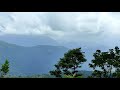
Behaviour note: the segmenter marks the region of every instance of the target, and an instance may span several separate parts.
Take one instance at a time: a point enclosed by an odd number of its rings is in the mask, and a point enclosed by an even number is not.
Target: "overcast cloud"
[[[25,34],[32,35],[30,34],[39,35],[43,35],[48,36],[60,42],[60,43],[65,42],[82,42],[100,44],[108,46],[119,45],[120,45],[120,13],[118,12],[9,12],[0,12],[0,33],[1,35],[6,34]]]

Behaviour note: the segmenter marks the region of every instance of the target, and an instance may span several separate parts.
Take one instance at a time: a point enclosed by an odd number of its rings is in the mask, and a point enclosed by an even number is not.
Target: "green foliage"
[[[101,52],[101,50],[95,50],[97,51],[93,54],[94,58],[92,61],[93,62],[88,65],[92,68],[93,68],[94,72],[92,73],[92,77],[99,78],[109,78],[120,77],[120,51],[118,47],[117,46],[113,49],[109,49],[109,51],[107,52]]]
[[[75,78],[73,76],[69,75],[64,75],[63,78]]]
[[[6,58],[6,60],[4,64],[2,64],[1,70],[0,68],[1,76],[2,78],[3,76],[4,78],[5,74],[6,76],[9,71],[9,62]]]
[[[62,73],[58,65],[54,65],[56,68],[56,70],[50,71],[51,76],[52,75],[55,75],[56,77],[61,78],[62,76],[61,75]]]
[[[64,75],[63,78],[84,78],[81,76],[76,76],[68,75]]]
[[[66,53],[65,53],[63,58],[60,58],[60,60],[55,66],[56,70],[50,71],[51,76],[52,75],[55,75],[56,77],[60,77],[61,79],[62,75],[68,75],[76,77],[73,75],[78,75],[76,73],[79,71],[77,69],[81,67],[81,63],[82,65],[85,61],[86,63],[86,60],[83,52],[81,52],[81,48],[77,48],[75,49],[70,50]]]

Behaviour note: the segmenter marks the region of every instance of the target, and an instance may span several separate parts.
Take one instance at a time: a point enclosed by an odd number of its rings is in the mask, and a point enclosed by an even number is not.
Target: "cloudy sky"
[[[78,44],[82,42],[86,43],[90,45],[90,43],[100,45],[111,46],[109,47],[116,45],[120,45],[120,13],[118,12],[0,12],[0,35],[11,34],[15,34],[20,35],[18,34],[31,35],[42,35],[47,36],[59,42],[60,43],[66,42],[67,43],[74,43]]]

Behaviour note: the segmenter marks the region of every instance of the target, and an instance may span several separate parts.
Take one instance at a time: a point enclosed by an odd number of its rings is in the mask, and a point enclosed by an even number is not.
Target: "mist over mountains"
[[[70,49],[77,48],[81,47],[83,52],[85,52],[85,55],[88,61],[84,64],[82,69],[85,70],[90,70],[88,66],[88,64],[92,59],[93,53],[98,49],[102,50],[103,51],[107,51],[110,49],[120,45],[120,33],[119,31],[120,27],[119,23],[120,23],[119,17],[120,19],[120,13],[104,12],[33,12],[1,12],[0,15],[0,64],[1,62],[2,64],[7,57],[10,62],[10,73],[13,74],[36,74],[47,73],[55,66],[53,66],[64,54],[66,52]]]
[[[69,49],[73,49],[72,47],[70,48],[64,46],[60,46],[54,42],[54,40],[46,38],[41,38],[45,40],[42,41],[48,40],[48,41],[43,43],[39,42],[35,41],[36,38],[34,37],[21,37],[23,36],[22,34],[20,38],[19,36],[12,36],[4,37],[0,38],[1,40],[5,40],[4,41],[0,41],[0,63],[3,63],[7,58],[10,62],[10,74],[21,75],[26,75],[41,74],[45,74],[47,73],[54,68],[54,64],[56,64],[58,60],[62,57],[63,57],[64,53],[66,53]],[[93,54],[96,50],[97,49],[105,50],[107,48],[105,47],[86,47],[82,47],[82,51],[85,52],[85,55],[88,61],[84,64],[83,65],[82,70],[90,70],[88,66],[89,62],[92,60],[92,56]],[[33,42],[31,43],[31,40]],[[33,43],[34,42],[36,42],[37,43]],[[49,45],[46,44],[49,43]],[[15,45],[18,44],[20,45]],[[32,39],[30,40],[28,39]],[[39,45],[40,43],[41,45]],[[43,45],[41,44],[45,44]],[[81,47],[80,45],[79,47]],[[25,38],[27,39],[24,39]]]
[[[1,62],[7,58],[10,60],[11,66],[11,73],[15,74],[16,71],[19,74],[33,74],[44,73],[48,73],[50,69],[52,69],[59,59],[59,58],[63,57],[64,53],[68,51],[70,49],[81,47],[83,52],[85,52],[85,55],[88,61],[84,64],[82,70],[90,70],[90,68],[88,66],[93,57],[92,56],[94,52],[98,49],[104,50],[104,51],[109,49],[108,47],[100,45],[97,45],[93,43],[89,43],[82,42],[76,43],[71,41],[71,43],[59,43],[55,40],[46,36],[47,37],[40,35],[42,36],[32,35],[19,35],[11,34],[8,34],[4,35],[0,35],[0,54]]]
[[[61,46],[57,46],[43,45],[39,45],[31,47],[18,46],[18,45],[6,43],[7,42],[0,41],[0,63],[3,63],[4,62],[6,58],[10,61],[10,73],[13,74],[20,74],[24,75],[29,74],[42,74],[47,73],[52,69],[53,69],[55,63],[57,63],[57,60],[60,60],[58,59],[64,55],[64,54],[68,49],[68,48]]]
[[[27,46],[27,47],[31,46],[42,45],[54,45],[52,46],[56,45],[54,46],[59,46],[59,45],[56,41],[51,38],[47,36],[39,35],[22,35],[10,34],[6,34],[4,35],[0,35],[0,40],[3,41],[14,44],[22,46]]]
[[[119,25],[120,21],[119,18],[120,14],[119,12],[115,13],[111,12],[33,12],[35,13],[31,12],[1,12],[0,15],[0,34],[6,35],[10,36],[7,34],[23,35],[24,38],[25,36],[25,35],[33,37],[36,35],[38,35],[37,37],[51,38],[57,41],[57,44],[59,41],[60,46],[63,45],[71,48],[75,47],[76,44],[80,46],[81,44],[86,45],[85,43],[87,43],[88,47],[89,45],[94,47],[95,45],[106,46],[110,48],[115,46],[116,45],[120,45],[120,36],[119,38],[120,33],[119,31],[120,27]],[[39,46],[40,45],[43,43],[44,46],[44,42],[42,41],[46,41],[45,43],[50,41],[53,42],[50,39],[46,40],[42,39],[41,41],[37,41],[38,43],[31,41],[32,42],[37,44],[40,42]],[[18,40],[16,39],[20,45],[27,45],[29,44],[21,43],[21,40]],[[9,40],[12,42],[14,42],[14,40]],[[27,41],[25,40],[24,40],[25,42]],[[71,42],[72,44],[72,45],[70,44]],[[46,43],[49,44],[51,43]]]

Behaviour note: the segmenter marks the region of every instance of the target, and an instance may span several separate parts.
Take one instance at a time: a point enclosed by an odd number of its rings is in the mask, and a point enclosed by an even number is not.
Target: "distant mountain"
[[[10,72],[11,74],[26,75],[39,74],[43,74],[47,73],[54,68],[54,64],[56,64],[59,59],[59,58],[63,56],[66,51],[67,53],[68,48],[61,46],[42,45],[40,45],[29,47],[19,46],[15,44],[5,43],[7,42],[0,41],[0,63],[3,63],[4,62],[6,58],[10,61]]]
[[[88,78],[87,77],[92,75],[93,71],[89,71],[81,70],[82,71],[78,72],[82,74],[84,78]]]
[[[68,51],[69,49],[63,46],[52,45],[52,42],[51,43],[51,45],[40,45],[38,42],[37,44],[35,43],[34,45],[31,43],[32,41],[29,41],[29,40],[23,43],[26,43],[22,46],[20,46],[15,44],[7,43],[9,42],[0,41],[0,64],[3,63],[6,58],[8,58],[10,62],[10,68],[11,74],[27,74],[25,75],[34,74],[45,74],[47,73],[54,68],[54,64],[56,64],[59,59],[59,58],[63,57],[64,53]],[[98,47],[92,46],[85,47],[82,47],[82,51],[85,52],[85,55],[87,59],[87,62],[82,65],[82,69],[85,70],[91,70],[88,65],[91,61],[93,58],[93,53],[98,49],[106,51],[110,48],[103,46],[96,46]],[[20,42],[18,38],[14,38],[10,40],[13,41],[11,40],[15,41],[13,40]],[[32,44],[28,46],[27,43],[27,42],[29,42]],[[34,39],[33,40],[33,42],[35,42]],[[51,39],[50,38],[49,43]],[[35,44],[37,46],[34,46]],[[53,41],[54,43],[54,40]]]
[[[51,38],[47,36],[39,35],[20,35],[10,34],[6,34],[4,35],[0,35],[0,40],[10,43],[22,46],[29,46],[44,45],[51,45],[58,46],[58,43],[54,40]]]

